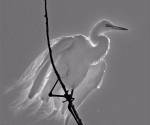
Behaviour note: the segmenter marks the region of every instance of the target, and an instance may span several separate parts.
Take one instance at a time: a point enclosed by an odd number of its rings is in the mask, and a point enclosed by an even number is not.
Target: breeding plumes
[[[89,32],[89,37],[81,34],[77,34],[68,36],[62,36],[58,38],[52,40],[51,44],[53,57],[54,59],[55,65],[65,85],[69,89],[74,89],[75,105],[77,107],[81,106],[87,96],[97,88],[101,87],[105,71],[107,67],[105,60],[105,57],[109,51],[110,47],[110,39],[104,33],[119,30],[128,30],[128,29],[114,25],[110,20],[103,19],[98,22],[93,26]],[[14,105],[12,106],[14,110],[21,111],[26,108],[28,108],[36,103],[36,105],[33,109],[32,114],[38,114],[39,110],[43,109],[43,118],[47,117],[51,118],[53,117],[57,119],[64,119],[64,124],[68,124],[69,118],[70,120],[70,115],[67,110],[67,106],[66,103],[62,103],[63,98],[55,98],[51,97],[49,98],[48,94],[57,79],[55,72],[53,70],[50,60],[48,56],[48,49],[46,48],[29,66],[17,82],[14,87],[9,88],[14,88],[19,85],[20,89],[20,94],[17,98]],[[63,94],[61,86],[57,85],[54,91],[55,94]],[[37,81],[38,77],[41,71],[44,71],[42,75],[44,77]],[[11,90],[13,89],[8,89]]]

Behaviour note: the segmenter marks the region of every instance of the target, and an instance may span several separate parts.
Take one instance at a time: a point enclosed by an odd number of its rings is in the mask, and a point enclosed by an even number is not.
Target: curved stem
[[[46,20],[46,32],[47,42],[49,53],[50,58],[52,66],[56,75],[58,80],[57,80],[52,89],[50,93],[51,96],[58,97],[62,97],[66,98],[66,99],[68,102],[68,108],[71,113],[76,121],[78,125],[83,125],[81,119],[80,119],[78,114],[72,102],[73,102],[74,99],[72,98],[73,94],[73,90],[71,93],[72,94],[68,94],[69,91],[66,89],[65,85],[62,81],[60,76],[55,66],[52,55],[52,50],[50,45],[49,32],[48,16],[47,11],[47,0],[44,0],[45,4],[45,16],[44,16]],[[52,91],[56,85],[58,81],[59,81],[65,93],[64,95],[54,95],[53,96]]]
[[[56,75],[62,87],[65,92],[66,94],[67,92],[66,87],[64,85],[58,72],[55,66],[54,61],[52,55],[52,50],[50,45],[49,32],[49,26],[48,21],[47,8],[47,0],[45,0],[45,11],[46,25],[46,29],[47,43],[49,52],[51,63],[55,73],[56,73]]]

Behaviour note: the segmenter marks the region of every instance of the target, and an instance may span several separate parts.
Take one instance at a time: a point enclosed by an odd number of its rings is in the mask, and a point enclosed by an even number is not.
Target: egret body
[[[56,67],[65,85],[69,88],[73,88],[75,92],[73,96],[77,98],[75,105],[79,107],[88,95],[87,93],[91,93],[95,89],[99,81],[100,83],[104,75],[99,75],[105,72],[106,66],[101,64],[108,52],[110,48],[110,39],[104,33],[119,30],[129,30],[118,26],[114,24],[109,20],[103,19],[94,25],[89,32],[89,37],[81,34],[77,34],[68,36],[63,36],[52,40],[53,42],[51,43],[52,51],[53,56]],[[43,106],[47,106],[45,109],[48,111],[50,110],[51,112],[44,114],[47,117],[53,116],[57,114],[65,120],[67,116],[66,116],[65,112],[67,111],[67,107],[62,103],[60,98],[56,99],[52,97],[49,99],[48,94],[57,79],[52,67],[50,60],[48,57],[48,49],[46,48],[30,65],[18,81],[18,85],[22,85],[24,89],[23,93],[20,94],[18,102],[14,107],[17,110],[21,109],[21,107],[26,107],[32,105],[35,100],[39,99],[41,103],[35,108],[35,112]],[[35,83],[37,77],[39,73],[45,66],[48,66],[47,70],[42,80],[38,80],[38,83]],[[55,90],[56,94],[62,89],[58,85]],[[98,68],[91,68],[94,66],[102,66]],[[95,65],[94,62],[98,62]],[[94,77],[90,77],[91,74]],[[21,96],[25,94],[27,96]],[[52,104],[48,106],[46,104]],[[46,64],[49,63],[49,66]],[[55,111],[56,113],[52,113]],[[83,95],[80,97],[78,96]]]

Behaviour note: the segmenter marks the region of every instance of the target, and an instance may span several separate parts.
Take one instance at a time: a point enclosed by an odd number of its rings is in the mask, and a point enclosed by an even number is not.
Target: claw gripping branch
[[[69,94],[69,90],[67,90],[63,82],[62,81],[60,76],[55,66],[52,55],[52,50],[50,45],[49,32],[48,16],[47,11],[47,0],[44,0],[45,5],[44,7],[45,11],[45,15],[44,16],[46,20],[46,31],[47,43],[49,51],[49,54],[52,66],[57,77],[57,79],[58,79],[51,90],[49,94],[50,97],[62,97],[66,99],[64,102],[68,101],[68,109],[76,121],[78,125],[83,125],[82,120],[80,119],[78,114],[73,104],[74,97],[73,99],[72,95],[73,97],[73,91],[72,89],[71,94]],[[52,94],[52,90],[53,91],[55,87],[58,82],[59,80],[59,82],[61,85],[63,89],[65,94],[63,95],[56,95]]]

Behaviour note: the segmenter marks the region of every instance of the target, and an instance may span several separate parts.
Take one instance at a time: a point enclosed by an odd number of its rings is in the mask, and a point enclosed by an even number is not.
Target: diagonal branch
[[[76,121],[78,125],[83,125],[83,124],[80,118],[79,117],[79,116],[72,102],[73,102],[74,98],[72,98],[73,94],[73,89],[71,93],[72,94],[69,94],[67,89],[66,89],[65,85],[62,81],[60,76],[55,66],[54,61],[52,55],[52,50],[50,45],[49,32],[48,16],[47,11],[47,0],[44,0],[45,4],[45,14],[44,16],[46,20],[46,31],[47,43],[49,51],[50,58],[52,66],[56,75],[58,80],[57,80],[52,89],[50,92],[50,95],[56,97],[63,97],[67,100],[65,101],[68,101],[68,109],[73,116]],[[59,81],[59,82],[61,85],[65,93],[64,95],[53,95],[52,92],[58,81]]]
[[[56,75],[62,87],[65,92],[66,94],[67,92],[66,88],[62,81],[60,76],[55,66],[54,61],[52,55],[52,50],[50,45],[49,32],[49,27],[48,20],[47,7],[47,0],[43,0],[45,1],[45,12],[46,26],[46,31],[47,43],[49,51],[49,52],[51,63],[55,73],[56,73]]]

